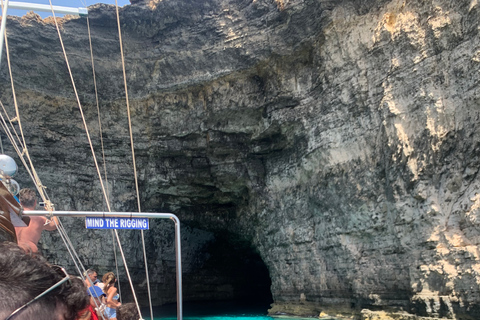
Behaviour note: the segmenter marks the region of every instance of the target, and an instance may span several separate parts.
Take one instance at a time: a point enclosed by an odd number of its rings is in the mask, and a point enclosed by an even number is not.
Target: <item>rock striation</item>
[[[360,319],[478,319],[480,315],[480,260],[479,129],[480,8],[477,1],[323,0],[137,0],[120,10],[127,77],[142,208],[145,212],[175,212],[182,220],[185,287],[186,300],[238,298],[254,291],[270,295],[254,286],[259,283],[267,284],[273,298],[271,313],[349,317]],[[9,45],[16,90],[29,149],[39,174],[59,210],[103,210],[105,206],[53,22],[31,14],[8,22]],[[89,23],[91,30],[110,197],[114,211],[136,211],[136,200],[114,6],[97,5],[90,7]],[[62,18],[61,30],[95,148],[101,154],[86,18]],[[173,231],[169,222],[159,221],[146,235],[155,305],[174,301]],[[80,219],[65,222],[86,264],[104,271],[114,268],[114,258],[108,233],[84,230]],[[125,251],[141,294],[145,296],[139,234],[124,231]],[[42,237],[43,253],[56,263],[71,264],[55,233]],[[6,65],[0,68],[0,99],[12,110],[12,98]],[[18,179],[27,185],[25,172]]]

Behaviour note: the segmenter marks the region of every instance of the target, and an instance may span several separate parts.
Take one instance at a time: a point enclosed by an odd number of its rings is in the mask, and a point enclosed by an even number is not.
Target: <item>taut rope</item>
[[[109,212],[111,212],[111,209],[106,191],[101,175],[93,147],[83,111],[79,98],[75,83],[68,59],[59,27],[56,19],[51,0],[49,0],[50,5],[52,10],[53,17],[61,45],[63,53],[67,67],[74,91],[79,109],[82,117],[82,119],[89,143],[93,158],[94,158],[95,165],[107,206]],[[114,231],[125,268],[126,274],[131,287],[132,293],[138,309],[140,316],[141,312],[133,284],[123,250],[120,239],[118,235],[118,231],[115,229]],[[117,22],[119,22],[118,9],[118,4],[117,7]],[[122,63],[124,62],[122,45],[121,47],[122,53]],[[123,68],[124,72],[124,79],[125,77],[125,68]],[[128,93],[127,95],[127,106],[128,104]],[[138,186],[137,188],[137,197],[138,195]],[[120,38],[120,44],[121,42],[121,36]],[[125,86],[126,84],[126,78],[125,80]],[[147,283],[149,282],[147,278]]]
[[[22,148],[21,154],[26,156],[30,165],[31,172],[31,176],[40,195],[42,199],[46,206],[46,209],[50,211],[53,210],[52,205],[46,194],[43,186],[34,167],[27,148],[23,132],[16,95],[14,84],[10,59],[8,42],[7,37],[6,30],[5,33],[5,41],[7,61],[9,73],[11,81],[12,92],[16,115],[15,119],[18,123],[19,128],[21,137],[21,141],[15,130],[17,137],[21,142]],[[3,0],[1,0],[2,11],[3,9]]]
[[[129,130],[132,156],[134,175],[136,191],[137,199],[138,211],[141,212],[141,208],[139,192],[138,180],[135,157],[134,145],[132,129],[131,120],[131,116],[129,103],[128,88],[127,83],[125,63],[123,46],[120,20],[118,2],[115,0],[116,14],[118,30],[122,65],[125,93],[127,111]],[[147,260],[146,255],[146,250],[143,230],[141,230],[142,243],[142,247],[144,256],[144,262],[146,274],[147,286],[151,316],[151,319],[153,319],[153,312],[151,298],[151,294],[149,277]],[[136,305],[140,316],[141,316],[141,311],[135,293],[133,294],[135,301]]]
[[[90,28],[88,15],[87,17],[87,26],[89,42],[91,60],[94,85],[96,104],[98,116],[99,132],[102,152],[103,166],[106,185],[106,195],[105,193],[106,200],[109,204],[108,193],[108,182],[106,164],[105,154],[102,130],[102,124],[101,120],[99,103],[97,86],[96,79],[94,59]],[[86,6],[86,4],[83,5]]]
[[[15,119],[11,119],[4,108],[5,113],[16,136],[19,144],[18,146],[5,120],[0,112],[1,121],[0,123],[28,172],[34,182],[37,189],[51,217],[54,209],[46,193],[45,186],[43,186],[34,167],[27,148],[21,123],[11,67],[6,31],[5,36],[6,51],[16,115]],[[108,211],[111,212],[107,189],[103,182],[86,121],[64,45],[59,26],[55,14],[51,0],[49,0],[50,6],[66,64],[84,126],[91,151]],[[138,209],[141,213],[141,207],[138,182],[138,176],[136,166],[133,136],[132,129],[125,64],[118,6],[117,0],[115,0],[121,56],[128,120],[133,164]],[[87,18],[87,24],[95,91],[96,103],[97,107],[104,168],[105,174],[105,181],[108,183],[103,140],[101,125],[101,121],[93,55],[90,29],[88,17]],[[66,233],[64,228],[60,221],[55,222],[58,230],[72,258],[79,273],[83,274],[80,269],[85,269],[72,244]],[[120,240],[117,230],[114,230],[114,232],[124,264],[127,275],[140,316],[141,312]],[[153,313],[147,261],[144,234],[143,229],[141,232],[146,274],[151,316],[153,320]],[[21,139],[13,126],[13,121],[18,121]],[[28,159],[29,167],[27,164],[24,156]],[[3,0],[0,1],[3,9]]]
[[[8,118],[11,126],[21,147],[18,146],[16,141],[7,125],[7,124],[2,114],[0,113],[2,127],[9,138],[13,146],[35,185],[43,201],[46,205],[46,208],[51,214],[54,208],[46,193],[45,189],[38,176],[29,155],[22,128],[18,105],[17,101],[9,52],[8,41],[6,31],[4,36],[6,48],[7,61],[11,83],[12,91],[16,114],[15,119],[18,123],[21,134],[21,140],[13,125],[13,120],[9,117],[7,112],[0,100],[0,103],[5,114]],[[60,219],[58,219],[58,224],[54,219],[54,222],[65,245],[80,275],[81,274],[80,267],[85,270],[66,232],[61,223]],[[30,166],[27,165],[24,156],[26,156],[29,161]],[[1,3],[3,9],[3,0],[2,0]],[[74,255],[76,256],[77,260],[75,259]],[[77,262],[78,259],[79,265]]]
[[[109,213],[111,210],[110,205],[107,200],[108,198],[101,175],[97,160],[91,139],[81,103],[79,97],[69,62],[66,52],[58,23],[55,14],[51,0],[49,0],[50,5],[52,10],[53,19],[55,23],[56,29],[58,34],[64,57],[69,74],[72,84],[74,92],[82,119],[85,130],[94,161],[97,172],[100,182],[102,191],[104,195],[107,206]]]

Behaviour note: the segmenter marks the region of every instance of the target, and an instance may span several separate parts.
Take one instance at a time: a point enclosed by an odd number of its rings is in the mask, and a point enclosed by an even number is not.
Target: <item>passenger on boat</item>
[[[55,230],[58,223],[58,220],[55,216],[51,221],[44,217],[33,216],[35,217],[30,217],[30,224],[26,227],[15,227],[18,244],[27,251],[38,252],[37,244],[41,236],[42,231],[46,230],[50,231]],[[26,187],[25,189],[20,190],[19,195],[20,203],[23,207],[25,211],[30,211],[35,209],[37,203],[35,191]]]
[[[2,242],[0,246],[0,319],[11,320],[74,320],[79,312],[87,307],[89,301],[85,291],[85,287],[82,280],[68,275],[64,268],[57,266],[51,265],[39,254],[28,253],[16,244],[11,242]]]
[[[122,304],[117,310],[117,320],[139,320],[140,318],[137,307],[135,303],[125,303],[127,304]]]
[[[90,301],[89,310],[91,313],[91,318],[88,320],[97,320],[102,319],[104,318],[105,306],[106,308],[104,301],[105,293],[99,287],[95,286],[92,286],[88,288],[87,292],[90,297]]]
[[[106,306],[105,313],[109,319],[117,320],[116,313],[116,309],[122,304],[118,301],[119,297],[119,294],[117,294],[117,288],[114,286],[117,280],[113,272],[108,272],[103,275],[102,282],[104,283],[104,287],[103,291],[106,295]]]
[[[88,307],[87,308],[83,310],[79,312],[79,313],[75,320],[92,320],[92,314]]]
[[[95,270],[91,269],[87,269],[84,274],[85,278],[85,282],[87,287],[91,287],[92,284],[95,285],[99,282],[97,273]]]

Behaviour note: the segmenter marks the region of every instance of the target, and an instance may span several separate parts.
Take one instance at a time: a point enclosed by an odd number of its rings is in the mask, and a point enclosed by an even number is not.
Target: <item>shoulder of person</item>
[[[30,223],[31,223],[34,222],[32,223],[42,224],[42,225],[46,222],[47,218],[46,217],[38,216],[34,216],[30,217]]]

